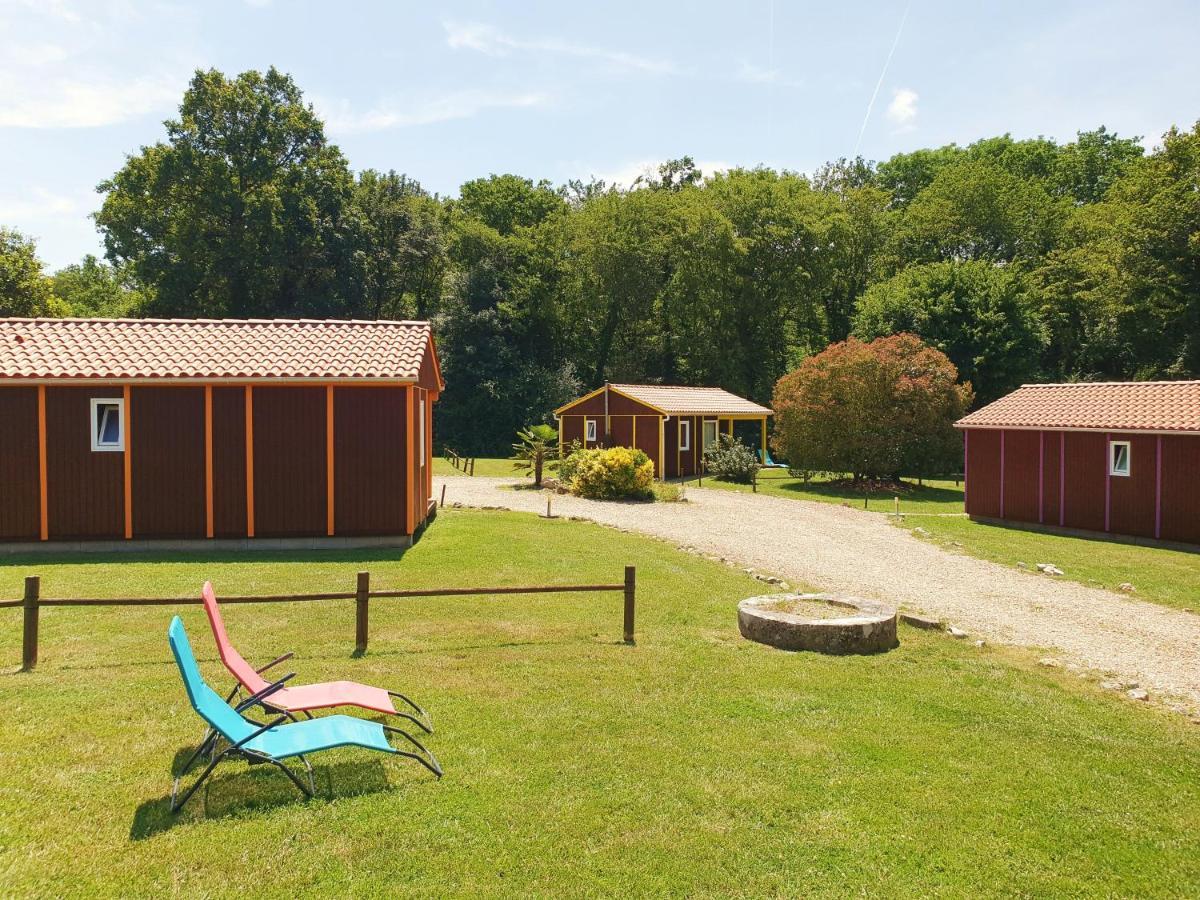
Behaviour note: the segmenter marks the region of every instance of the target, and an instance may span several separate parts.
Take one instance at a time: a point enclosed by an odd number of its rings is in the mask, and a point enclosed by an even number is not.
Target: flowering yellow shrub
[[[583,497],[593,499],[653,499],[652,485],[654,474],[654,464],[644,452],[623,447],[581,450],[571,456],[571,467],[572,475],[569,485],[572,492]]]

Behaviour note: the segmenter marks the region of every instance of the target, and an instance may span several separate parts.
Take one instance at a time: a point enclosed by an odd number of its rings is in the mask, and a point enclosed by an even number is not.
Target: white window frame
[[[426,398],[422,396],[419,402],[419,413],[420,417],[419,430],[419,439],[420,443],[419,458],[419,464],[422,469],[426,466]]]
[[[585,442],[597,442],[598,423],[596,419],[585,419]]]
[[[1126,440],[1122,441],[1117,440],[1109,441],[1108,460],[1108,471],[1110,476],[1117,477],[1129,477],[1131,473],[1131,442]],[[1118,455],[1117,450],[1123,446],[1125,450],[1124,458],[1125,462],[1124,470],[1120,470],[1117,465],[1117,461]]]
[[[92,452],[124,452],[126,444],[126,418],[123,398],[110,398],[99,397],[90,399],[90,444]],[[100,434],[100,407],[115,406],[118,418],[118,440],[114,443],[101,443],[99,438]]]
[[[679,435],[679,451],[691,451],[691,421],[688,419],[679,419],[680,430]]]

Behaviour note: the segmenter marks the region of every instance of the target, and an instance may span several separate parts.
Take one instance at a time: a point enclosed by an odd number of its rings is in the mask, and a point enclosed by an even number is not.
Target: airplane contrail
[[[911,8],[911,1],[905,8],[903,15],[873,93],[867,107],[851,158],[856,158],[876,99],[889,67],[898,44],[908,15]]]

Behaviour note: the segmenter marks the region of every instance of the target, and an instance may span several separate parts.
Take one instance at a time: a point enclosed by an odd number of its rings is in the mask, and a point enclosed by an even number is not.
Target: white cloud
[[[112,125],[154,112],[167,111],[181,96],[184,85],[177,79],[156,77],[120,82],[104,76],[86,79],[72,76],[38,78],[0,70],[0,127],[29,128],[74,128]]]
[[[893,91],[893,97],[887,108],[886,113],[887,118],[902,130],[910,130],[915,128],[915,119],[918,113],[917,104],[919,96],[914,90],[907,88],[900,88]]]
[[[325,102],[314,99],[314,105],[325,121],[330,132],[350,133],[376,131],[433,124],[472,117],[490,109],[509,108],[532,108],[546,105],[550,98],[546,93],[533,91],[515,92],[464,90],[433,97],[402,102],[388,101],[364,112],[355,112],[347,101]]]
[[[83,214],[97,203],[94,193],[83,197],[72,197],[57,193],[38,186],[35,186],[20,194],[0,194],[0,222],[13,223],[52,220],[60,217]]]
[[[786,78],[778,68],[768,68],[743,60],[740,64],[735,76],[738,81],[755,84],[779,85],[794,88],[801,88],[805,86],[803,81]]]
[[[537,53],[597,60],[619,68],[635,70],[653,74],[675,74],[679,70],[672,61],[645,57],[629,53],[574,43],[555,38],[521,39],[510,36],[487,24],[448,21],[443,23],[447,36],[447,44],[453,49],[467,49],[498,57],[508,56],[514,52]]]
[[[84,3],[21,1],[0,28],[0,128],[84,128],[116,124],[149,114],[169,112],[181,96],[189,69],[184,60],[190,55],[171,39],[146,43],[146,31],[164,25],[183,30],[186,14],[167,6],[136,6],[124,0]]]

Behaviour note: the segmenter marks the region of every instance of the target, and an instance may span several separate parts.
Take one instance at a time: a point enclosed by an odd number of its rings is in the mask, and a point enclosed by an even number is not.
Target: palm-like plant
[[[520,471],[532,473],[535,488],[542,484],[544,466],[547,462],[558,458],[558,431],[551,426],[540,424],[528,427],[517,432],[519,442],[512,445],[515,452],[516,460],[513,467]]]

